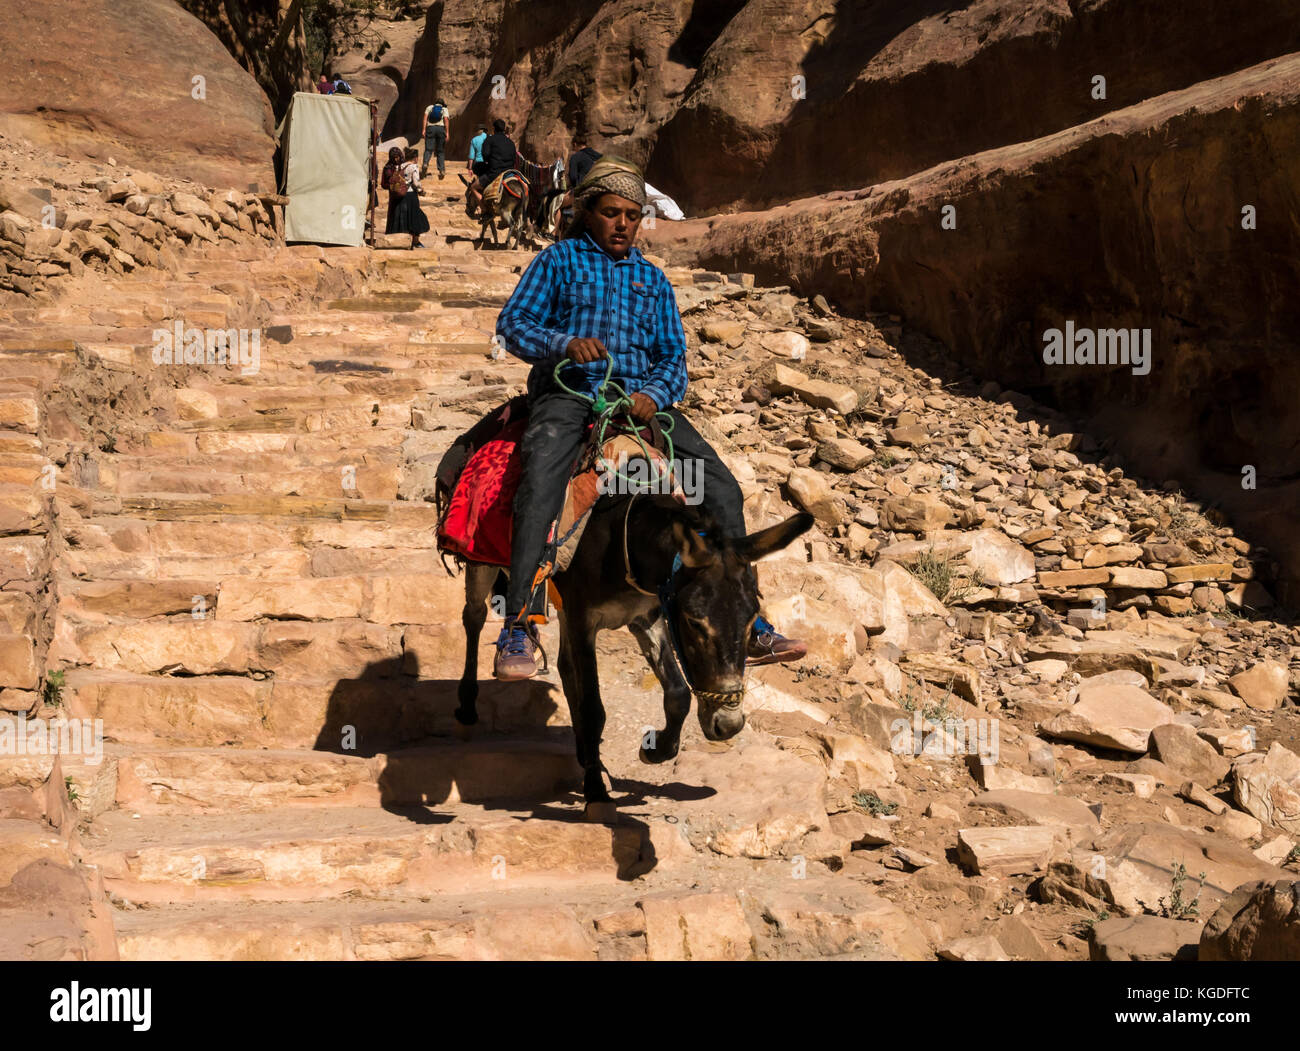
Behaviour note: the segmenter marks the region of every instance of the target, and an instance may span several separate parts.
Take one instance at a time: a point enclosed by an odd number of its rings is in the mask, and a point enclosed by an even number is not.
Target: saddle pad
[[[522,471],[522,460],[518,446],[527,424],[526,418],[509,423],[493,438],[485,442],[469,457],[457,480],[441,522],[438,535],[438,549],[476,562],[508,567],[510,562],[513,499]]]
[[[452,494],[438,533],[438,549],[480,563],[510,567],[513,501],[523,470],[519,443],[528,422],[523,418],[506,425],[499,434],[479,447],[467,461]],[[568,568],[596,501],[602,493],[600,460],[597,465],[574,476],[568,483],[564,507],[550,535],[557,548],[556,573]],[[623,467],[629,457],[642,455],[639,445],[628,436],[617,436],[604,444],[602,458],[614,467]],[[670,466],[662,453],[652,449],[654,477],[666,473]],[[685,498],[675,479],[671,479],[671,490],[680,500]],[[670,486],[666,477],[662,489]]]
[[[577,475],[569,482],[565,504],[552,535],[557,549],[555,573],[567,569],[576,551],[596,500],[610,487],[602,484],[601,476],[612,470],[626,470],[629,460],[644,457],[641,445],[629,435],[617,435],[604,443],[600,457],[592,468]],[[650,448],[650,470],[634,480],[649,482],[651,478],[660,479],[655,491],[670,492],[684,503],[685,495],[671,469],[671,465],[662,451],[656,448]]]
[[[509,193],[514,197],[522,197],[527,185],[526,181],[520,173],[513,171],[507,171],[496,177],[483,191],[483,200],[494,207],[499,203],[503,191]]]

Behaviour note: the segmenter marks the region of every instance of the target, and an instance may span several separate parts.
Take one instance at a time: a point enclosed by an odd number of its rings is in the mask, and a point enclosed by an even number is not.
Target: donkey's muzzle
[[[745,718],[742,706],[743,690],[733,691],[696,691],[696,697],[699,704],[699,718],[702,731],[706,739],[713,741],[723,741],[735,736],[744,726]]]

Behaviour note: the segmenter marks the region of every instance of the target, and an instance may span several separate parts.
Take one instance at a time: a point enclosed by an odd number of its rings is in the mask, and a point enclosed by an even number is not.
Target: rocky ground
[[[69,276],[66,295],[14,307],[0,330],[1,537],[0,703],[8,712],[104,719],[106,760],[0,759],[0,909],[6,914],[4,955],[28,958],[877,958],[1169,958],[1195,952],[1206,920],[1227,900],[1200,952],[1249,956],[1258,930],[1288,930],[1275,901],[1237,888],[1297,875],[1300,799],[1296,696],[1300,634],[1269,594],[1267,560],[1168,486],[1125,476],[1105,444],[1015,392],[976,384],[896,317],[850,318],[749,277],[670,267],[690,341],[688,410],[740,478],[754,528],[807,507],[818,527],[759,570],[770,617],[812,644],[808,661],[751,674],[746,729],[728,745],[709,745],[690,720],[680,757],[662,768],[637,762],[640,735],[663,719],[653,679],[625,632],[601,637],[601,672],[609,718],[604,747],[620,815],[611,826],[582,821],[566,709],[553,673],[526,685],[484,684],[481,727],[465,741],[450,716],[461,663],[460,586],[433,552],[432,470],[447,444],[486,410],[521,388],[525,368],[491,353],[496,314],[531,252],[474,252],[450,183],[429,182],[432,231],[425,251],[283,248],[258,237],[197,240],[163,268]],[[154,329],[174,323],[260,332],[257,371],[202,364],[158,367],[151,354]]]

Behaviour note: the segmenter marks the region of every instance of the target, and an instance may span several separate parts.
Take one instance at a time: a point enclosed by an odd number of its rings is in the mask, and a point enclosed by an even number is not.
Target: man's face
[[[616,260],[626,257],[637,236],[642,217],[642,208],[633,201],[614,194],[604,194],[597,201],[588,218],[588,229],[596,243]]]

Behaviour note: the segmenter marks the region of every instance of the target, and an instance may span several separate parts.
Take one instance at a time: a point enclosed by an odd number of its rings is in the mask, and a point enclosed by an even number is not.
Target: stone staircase
[[[82,813],[81,860],[103,876],[122,959],[743,958],[755,955],[892,957],[926,955],[923,939],[895,906],[815,865],[791,883],[791,863],[758,849],[714,851],[716,837],[747,829],[816,830],[823,771],[748,729],[731,747],[707,745],[691,723],[680,761],[660,769],[635,761],[642,727],[662,724],[658,692],[631,640],[616,632],[602,641],[607,759],[622,796],[616,825],[584,822],[566,707],[553,673],[526,684],[482,683],[481,722],[470,740],[450,717],[463,658],[461,581],[444,570],[434,549],[433,465],[452,439],[524,381],[524,365],[490,356],[496,314],[532,253],[470,250],[471,225],[448,190],[425,199],[433,228],[424,250],[210,247],[172,275],[144,269],[0,326],[0,378],[34,403],[13,484],[32,486],[45,463],[60,463],[44,533],[5,549],[38,583],[26,608],[36,667],[66,670],[60,705],[38,715],[101,719],[108,743],[103,764],[61,759]],[[256,372],[229,365],[154,363],[155,330],[179,323],[200,328],[256,329],[262,334]],[[751,788],[784,783],[779,799]]]

